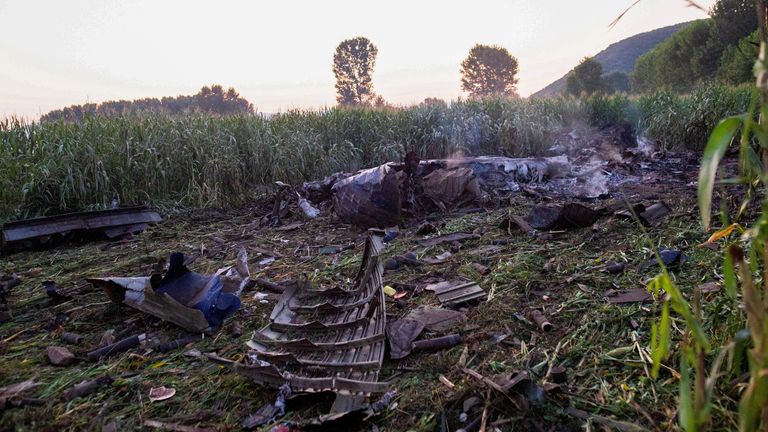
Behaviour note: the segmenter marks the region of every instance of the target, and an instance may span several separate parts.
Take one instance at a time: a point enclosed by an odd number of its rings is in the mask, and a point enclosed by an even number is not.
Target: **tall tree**
[[[591,94],[604,91],[604,86],[602,76],[603,67],[601,63],[591,57],[585,57],[573,70],[568,76],[566,82],[567,91],[572,94],[578,96],[582,94]]]
[[[759,31],[755,31],[750,35],[740,40],[736,45],[727,46],[720,60],[720,65],[718,71],[718,77],[725,82],[731,84],[740,84],[754,81],[754,74],[753,69],[758,56],[759,46]]]
[[[494,95],[502,95],[517,96],[516,88],[518,69],[518,60],[505,48],[494,45],[485,45],[477,44],[470,51],[468,56],[461,64],[461,82],[462,90],[474,97],[482,97]]]
[[[602,76],[602,79],[604,88],[607,93],[626,93],[630,91],[630,83],[629,78],[626,74],[621,72],[616,71]]]
[[[371,104],[377,100],[376,96],[373,90],[372,75],[378,50],[366,37],[357,37],[352,39],[344,40],[337,46],[333,60],[333,72],[336,78],[337,102],[341,105],[351,106]]]

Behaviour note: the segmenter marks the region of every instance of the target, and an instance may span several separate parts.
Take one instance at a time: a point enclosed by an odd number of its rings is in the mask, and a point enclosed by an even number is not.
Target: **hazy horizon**
[[[453,2],[390,2],[386,7],[347,1],[321,2],[293,1],[261,4],[254,2],[230,1],[213,4],[178,1],[113,1],[76,0],[67,2],[0,0],[0,117],[16,115],[34,119],[51,110],[88,102],[195,94],[204,85],[218,84],[235,88],[260,111],[273,113],[292,108],[313,108],[335,105],[334,77],[330,68],[334,49],[344,38],[367,36],[379,49],[374,76],[374,90],[392,104],[408,105],[432,96],[448,100],[461,96],[458,65],[475,43],[504,45],[520,62],[518,93],[527,96],[567,73],[583,56],[594,55],[612,43],[657,28],[706,17],[705,13],[678,0],[644,0],[611,30],[608,24],[633,1],[598,0],[539,4],[532,0],[485,1],[472,4]],[[715,0],[697,2],[707,10]]]

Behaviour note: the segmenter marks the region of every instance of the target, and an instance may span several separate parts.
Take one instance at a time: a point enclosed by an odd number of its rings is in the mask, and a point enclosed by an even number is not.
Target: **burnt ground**
[[[593,227],[532,234],[498,229],[499,222],[510,213],[523,216],[536,204],[562,202],[558,196],[519,193],[497,208],[437,216],[440,234],[472,231],[481,237],[463,241],[458,252],[450,243],[428,248],[420,247],[414,231],[420,220],[410,221],[384,251],[384,259],[413,250],[420,259],[451,251],[453,256],[441,264],[418,267],[404,266],[384,274],[387,285],[412,289],[400,301],[387,297],[389,319],[400,317],[419,304],[439,305],[435,295],[420,289],[430,282],[460,278],[476,281],[489,294],[486,301],[461,306],[469,319],[446,333],[462,333],[464,343],[437,353],[415,353],[399,361],[385,359],[380,379],[390,381],[398,396],[387,411],[363,424],[339,426],[335,430],[457,430],[463,401],[474,394],[481,402],[470,410],[468,423],[478,417],[488,430],[581,430],[587,422],[593,430],[674,430],[678,379],[676,354],[666,360],[659,379],[650,379],[648,355],[651,324],[658,318],[660,302],[611,305],[605,298],[610,292],[643,287],[660,269],[642,265],[652,257],[652,247],[683,249],[689,260],[672,274],[685,295],[701,283],[717,279],[723,251],[695,247],[709,236],[701,230],[695,203],[696,155],[665,158],[634,181],[623,184],[609,199],[584,202],[595,209],[620,200],[651,203],[663,200],[673,211],[659,226],[640,230],[637,222],[613,216],[602,217]],[[7,407],[0,420],[2,430],[139,430],[151,419],[169,425],[237,431],[241,420],[265,403],[274,401],[276,390],[263,388],[202,357],[191,356],[191,349],[240,361],[252,332],[265,325],[279,295],[270,293],[264,303],[255,298],[258,286],[242,293],[243,306],[215,335],[163,355],[144,346],[98,362],[88,362],[84,355],[96,347],[107,329],[124,336],[145,332],[168,341],[187,335],[182,329],[126,307],[114,307],[102,292],[84,282],[84,278],[98,276],[147,276],[154,264],[174,251],[200,255],[189,267],[206,275],[234,262],[240,245],[248,249],[251,275],[279,282],[306,275],[316,287],[349,284],[358,270],[366,231],[335,221],[325,208],[321,217],[307,222],[298,213],[284,223],[303,221],[298,229],[286,232],[260,226],[259,218],[271,210],[267,200],[249,209],[195,211],[165,215],[165,221],[128,241],[62,245],[46,251],[26,251],[2,258],[0,269],[22,274],[22,283],[7,296],[14,318],[0,326],[0,387],[33,378],[39,383],[26,396],[43,400],[39,406]],[[518,395],[502,395],[462,369],[466,367],[488,378],[525,370],[541,385],[554,365],[567,370],[567,383],[547,393],[545,402],[530,403]],[[327,399],[289,402],[289,413],[280,421],[302,421],[322,413],[330,405]],[[78,382],[107,374],[114,382],[86,397],[65,401],[61,393]],[[721,398],[714,408],[714,429],[726,430],[736,426],[733,410],[737,395]],[[78,357],[74,365],[63,367],[49,365],[45,352],[50,345],[66,346]],[[706,294],[704,313],[729,319],[728,306],[722,291]],[[50,279],[74,292],[72,300],[52,305],[40,283]],[[148,391],[157,386],[174,387],[177,395],[164,401],[149,402]],[[546,333],[529,321],[532,309],[540,309],[555,327]],[[602,271],[607,261],[625,262],[627,270],[615,276]],[[80,345],[65,345],[58,337],[64,331],[84,335]],[[725,340],[716,318],[708,328],[716,343]],[[320,254],[320,246],[356,246],[336,254]],[[259,266],[264,249],[280,255],[272,264]],[[674,320],[674,339],[682,338],[682,324]],[[488,267],[488,274],[480,274],[474,263]]]

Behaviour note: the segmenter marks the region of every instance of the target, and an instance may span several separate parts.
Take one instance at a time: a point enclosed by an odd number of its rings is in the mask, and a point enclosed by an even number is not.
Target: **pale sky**
[[[632,0],[572,0],[378,1],[267,1],[111,0],[0,0],[0,117],[14,114],[34,119],[52,109],[87,102],[194,94],[204,85],[215,83],[235,88],[261,112],[276,112],[298,107],[311,108],[335,105],[334,77],[330,68],[334,49],[345,38],[367,36],[379,49],[374,76],[374,90],[392,104],[413,104],[431,96],[451,100],[460,97],[459,64],[475,43],[504,45],[520,61],[519,93],[525,97],[566,73],[584,56],[595,54],[610,44],[637,33],[706,16],[702,11],[686,6],[684,0],[644,0],[611,30],[609,24]],[[715,0],[702,0],[697,2],[708,10]]]

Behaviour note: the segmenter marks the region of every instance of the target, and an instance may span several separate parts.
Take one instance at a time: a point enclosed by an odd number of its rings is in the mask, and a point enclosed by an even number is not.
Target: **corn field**
[[[416,151],[422,158],[439,158],[457,154],[527,156],[542,154],[551,144],[553,135],[576,125],[605,126],[625,121],[637,125],[664,148],[702,148],[718,118],[746,110],[752,97],[752,89],[708,86],[686,97],[660,93],[631,99],[622,95],[534,100],[514,99],[492,99],[423,104],[405,108],[332,108],[315,111],[291,111],[266,118],[260,115],[166,117],[149,115],[126,118],[92,117],[78,123],[52,122],[27,122],[12,118],[0,122],[0,221],[104,207],[117,195],[122,204],[150,204],[164,206],[231,206],[243,204],[264,190],[263,186],[278,180],[295,184],[339,171],[349,171],[401,158],[408,151]]]

